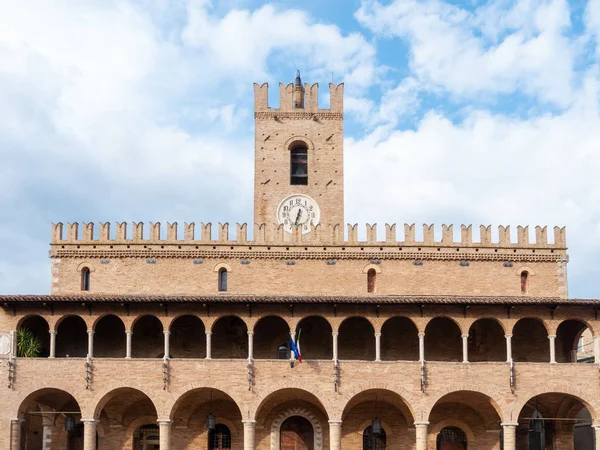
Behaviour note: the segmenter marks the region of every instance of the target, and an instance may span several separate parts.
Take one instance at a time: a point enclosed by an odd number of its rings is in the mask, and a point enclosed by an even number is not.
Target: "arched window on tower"
[[[302,144],[299,144],[292,148],[290,152],[291,164],[291,185],[308,185],[308,150],[306,146]]]
[[[367,289],[368,293],[374,293],[376,289],[376,273],[375,269],[369,269],[367,273]]]
[[[222,292],[223,292],[227,291],[228,283],[228,274],[227,269],[223,268],[220,268],[218,274],[218,290]]]
[[[529,278],[528,274],[529,275],[527,271],[522,271],[521,274],[521,294],[527,294],[529,286],[528,287]]]
[[[89,291],[90,289],[90,270],[88,267],[84,267],[81,271],[81,290],[84,291]]]

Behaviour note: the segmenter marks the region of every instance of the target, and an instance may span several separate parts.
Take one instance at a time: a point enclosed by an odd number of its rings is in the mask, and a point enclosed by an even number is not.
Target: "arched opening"
[[[506,340],[504,331],[502,327],[496,320],[483,318],[476,321],[472,324],[469,330],[468,345],[468,351],[469,361],[473,362],[494,361],[502,362],[506,360]]]
[[[557,329],[555,345],[557,363],[575,363],[579,362],[594,363],[594,346],[592,333],[585,323],[579,320],[566,320],[561,323]]]
[[[170,339],[169,344],[170,356],[174,358],[206,358],[206,339],[205,326],[201,319],[196,316],[190,315],[185,315],[179,317],[173,321],[170,327]]]
[[[228,273],[227,269],[223,268],[220,268],[218,274],[218,290],[221,292],[226,292],[228,289]]]
[[[594,430],[592,426],[591,413],[582,400],[567,394],[550,392],[533,397],[524,405],[519,414],[517,432],[517,448],[526,448],[530,450],[544,450],[550,448],[569,448],[575,450],[588,450],[594,448]]]
[[[529,274],[526,270],[522,271],[520,276],[521,290],[521,294],[527,294],[529,289]]]
[[[17,356],[22,357],[48,357],[50,354],[50,341],[49,326],[46,320],[40,316],[35,315],[28,317],[21,322],[17,329]]]
[[[291,148],[290,154],[291,182],[290,180],[291,185],[308,185],[308,148],[302,143],[298,143]]]
[[[56,339],[56,357],[87,357],[88,339],[87,326],[84,320],[78,316],[70,316],[63,319],[58,325]]]
[[[320,316],[310,316],[302,319],[298,324],[296,328],[296,337],[301,329],[301,348],[303,360],[331,360],[333,357],[332,328],[329,322],[324,318]]]
[[[318,398],[314,394],[302,389],[286,388],[270,393],[259,404],[255,414],[256,424],[256,442],[271,443],[264,446],[271,448],[282,449],[295,447],[284,447],[284,442],[280,442],[282,425],[291,417],[298,416],[308,420],[314,431],[313,447],[298,447],[299,448],[310,448],[316,450],[329,449],[328,417],[324,407]],[[289,430],[284,426],[283,431]]]
[[[280,430],[280,450],[314,450],[314,430],[312,425],[306,418],[299,416],[293,416],[286,419],[282,424]]]
[[[436,317],[429,322],[425,330],[425,359],[429,361],[462,361],[462,341],[460,327],[452,320],[445,317]]]
[[[467,438],[465,434],[461,429],[457,427],[450,426],[442,429],[439,433],[436,440],[436,450],[467,450]]]
[[[91,275],[90,269],[88,267],[84,267],[81,271],[81,290],[84,291],[89,291],[90,289]]]
[[[212,348],[211,353],[212,358],[221,358],[244,359],[248,357],[248,338],[247,327],[244,321],[236,316],[226,316],[217,320],[212,329],[212,337],[211,344]]]
[[[222,424],[216,424],[214,430],[209,431],[209,450],[231,449],[231,431],[226,425]]]
[[[429,415],[430,431],[428,439],[429,447],[445,450],[461,450],[467,448],[467,442],[469,448],[486,449],[498,449],[502,418],[500,414],[500,407],[496,401],[483,393],[463,390],[449,393],[440,398],[435,404]]]
[[[45,388],[32,393],[26,397],[19,408],[18,417],[24,420],[21,430],[21,450],[36,450],[50,448],[77,449],[82,447],[83,441],[80,435],[81,423],[81,410],[78,403],[72,395],[62,390],[51,388]]]
[[[368,270],[367,275],[367,291],[368,293],[372,293],[376,292],[376,273],[375,269],[372,268]]]
[[[131,354],[132,358],[162,358],[164,355],[164,336],[162,323],[156,316],[146,315],[136,320],[133,329],[131,349]]]
[[[512,354],[514,362],[549,362],[550,358],[549,353],[549,345],[548,334],[541,320],[533,318],[523,318],[518,321],[513,328],[512,347]]]
[[[386,434],[385,429],[381,428],[380,432],[374,433],[372,426],[368,426],[363,432],[363,450],[386,450]]]
[[[94,358],[124,358],[126,355],[126,336],[124,323],[118,316],[112,315],[106,315],[98,320],[94,329]]]
[[[98,419],[104,433],[100,438],[98,448],[141,449],[150,449],[154,450],[160,431],[157,425],[157,411],[155,405],[148,395],[141,391],[133,388],[123,387],[111,391],[104,395],[95,407],[94,418]]]
[[[351,317],[344,320],[339,328],[338,347],[338,355],[340,360],[360,360],[373,361],[375,358],[375,340],[374,329],[370,322],[365,317]]]
[[[342,432],[342,447],[350,449],[369,449],[378,450],[382,449],[415,448],[414,417],[412,412],[403,398],[395,392],[383,389],[371,389],[360,392],[350,399],[344,408],[342,416],[343,425]],[[376,428],[381,427],[382,433],[373,433],[372,426],[377,418]]]
[[[159,448],[160,443],[160,439],[159,426],[156,424],[144,424],[136,429],[134,435],[133,444],[133,448],[136,450],[138,449],[143,450],[153,450]]]
[[[418,330],[413,321],[405,317],[394,317],[387,320],[382,326],[381,345],[381,359],[385,361],[417,361],[419,356],[419,349]]]
[[[177,448],[187,449],[196,448],[220,449],[239,448],[243,445],[243,428],[237,424],[241,425],[242,415],[237,404],[229,395],[222,391],[210,388],[199,388],[184,393],[175,403],[171,412],[171,418],[177,430]],[[213,430],[208,428],[213,426]]]
[[[276,316],[268,316],[260,319],[256,324],[254,328],[253,345],[254,343],[254,359],[280,359],[280,347],[289,341],[290,336],[289,331],[289,327],[286,321],[280,317]]]

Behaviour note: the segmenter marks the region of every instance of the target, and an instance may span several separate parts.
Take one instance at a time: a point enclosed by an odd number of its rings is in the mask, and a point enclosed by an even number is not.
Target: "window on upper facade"
[[[89,291],[90,289],[90,269],[86,267],[84,267],[81,271],[81,290],[84,291]]]
[[[367,273],[367,287],[368,293],[372,293],[375,292],[376,286],[376,273],[375,269],[369,269]]]
[[[308,148],[304,145],[297,145],[291,149],[290,155],[291,161],[291,185],[308,185]]]
[[[523,271],[521,274],[521,294],[527,294],[528,292],[528,273],[527,271]]]
[[[218,273],[219,273],[218,278],[218,290],[223,292],[227,291],[228,283],[228,274],[227,269],[223,268],[221,268]]]

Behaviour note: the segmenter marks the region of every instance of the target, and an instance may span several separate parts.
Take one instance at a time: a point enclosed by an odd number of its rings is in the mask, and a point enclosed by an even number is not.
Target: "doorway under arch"
[[[290,416],[281,424],[280,431],[280,450],[314,450],[314,429],[309,420],[301,416]]]

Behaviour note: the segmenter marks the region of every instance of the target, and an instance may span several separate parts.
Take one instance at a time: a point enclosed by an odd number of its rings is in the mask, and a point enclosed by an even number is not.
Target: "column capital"
[[[429,421],[415,421],[414,424],[416,426],[427,426],[429,425]]]
[[[248,336],[252,336],[254,335],[254,331],[247,331]]]
[[[246,426],[254,426],[256,424],[256,420],[246,419],[248,420],[242,420],[242,423]]]
[[[23,419],[17,418],[13,418],[12,420],[11,418],[11,423],[16,424],[21,424],[25,422],[25,420]]]
[[[509,339],[513,337],[513,335],[511,334],[505,334],[505,336],[504,334],[505,338]]]
[[[170,419],[157,419],[157,422],[162,425],[163,424],[171,424],[172,422],[172,420]]]
[[[328,423],[332,425],[340,425],[342,424],[342,420],[329,420]]]
[[[131,330],[127,330],[126,333],[126,335],[132,335],[133,333],[133,331]]]
[[[558,336],[555,335],[548,335],[548,339],[554,339]]]
[[[381,337],[382,333],[380,332],[376,332],[375,335],[377,337]]]
[[[95,331],[93,330],[88,329],[87,332],[90,336],[91,335],[95,334]]]
[[[212,335],[212,331],[205,331],[205,334],[208,336]]]
[[[419,332],[418,335],[419,338],[424,338],[425,336],[425,332]]]
[[[165,335],[169,335],[172,333],[169,331],[163,331],[163,334]]]
[[[512,422],[508,422],[506,423],[501,423],[500,425],[503,427],[517,427],[519,424],[517,422],[511,423]]]
[[[55,330],[49,330],[49,334],[54,335],[58,334],[57,333],[57,331]]]
[[[467,339],[469,336],[469,334],[463,334],[460,336],[464,339]]]
[[[87,424],[85,423],[93,424],[98,422],[98,420],[96,419],[88,419],[82,418],[81,421],[82,423]]]
[[[339,331],[334,331],[333,333],[332,331],[332,336],[337,336],[339,335]]]

